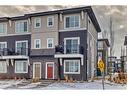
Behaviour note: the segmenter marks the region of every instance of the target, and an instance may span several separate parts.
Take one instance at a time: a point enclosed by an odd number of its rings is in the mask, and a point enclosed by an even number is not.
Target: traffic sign
[[[104,70],[104,66],[105,68],[103,60],[101,58],[98,62],[98,67],[102,73]]]

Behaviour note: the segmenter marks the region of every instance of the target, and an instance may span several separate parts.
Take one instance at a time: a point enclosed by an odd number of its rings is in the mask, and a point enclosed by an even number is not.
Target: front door
[[[41,62],[35,62],[33,65],[33,78],[35,79],[36,78],[40,79],[41,77]]]
[[[52,62],[47,62],[46,65],[47,70],[46,73],[47,71],[46,75],[47,79],[54,79],[54,63]]]

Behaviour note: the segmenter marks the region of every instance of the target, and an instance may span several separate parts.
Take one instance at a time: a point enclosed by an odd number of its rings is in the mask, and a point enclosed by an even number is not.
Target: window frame
[[[47,38],[47,46],[48,49],[53,48],[54,48],[54,38]],[[49,44],[49,40],[52,39],[52,47],[50,47],[48,46]]]
[[[80,74],[80,60],[64,60],[64,74]],[[65,66],[66,62],[67,62],[71,61],[69,62],[73,61],[73,62],[77,61],[79,65],[78,66],[78,70],[79,68],[78,72],[66,72],[66,64]]]
[[[35,39],[34,40],[34,49],[41,49],[41,44],[41,39]],[[39,41],[39,45],[40,47],[38,48],[36,48],[36,41],[38,40]]]
[[[47,17],[47,27],[53,27],[54,25],[54,16],[51,16]],[[49,18],[52,18],[52,25],[49,25]]]
[[[80,45],[80,37],[70,37],[68,38],[64,38],[64,53],[66,53],[66,40],[70,40],[77,39],[78,41],[78,45]],[[78,51],[79,53],[79,50]]]
[[[64,29],[72,29],[79,28],[80,28],[80,23],[81,23],[80,19],[80,15],[71,15],[67,16],[64,16]],[[72,17],[73,16],[78,16],[79,18],[79,26],[77,27],[69,27],[67,28],[66,25],[66,18],[68,17]]]
[[[15,68],[15,73],[28,73],[28,61],[15,61]],[[26,62],[27,67],[26,65],[26,71],[16,71],[16,68],[17,64],[22,64],[20,63],[16,63],[17,62],[22,62],[22,63],[25,62]]]
[[[40,17],[36,17],[35,19],[34,17],[34,28],[41,28],[41,18]],[[37,20],[38,18],[40,25],[39,27],[36,26]]]
[[[3,32],[1,33],[0,31],[0,34],[6,34],[7,32],[7,23],[0,23],[1,26],[2,24],[5,28],[6,30]],[[4,26],[4,25],[5,25],[6,26]]]
[[[18,20],[20,21],[15,21],[15,33],[28,33],[28,28],[29,30],[28,25],[28,20]],[[24,23],[22,22],[27,22],[27,31],[25,32],[21,31],[23,32],[19,31],[21,32],[17,31],[17,27],[16,27],[18,23],[22,23],[20,22]]]
[[[5,44],[5,48],[7,48],[7,42],[0,42],[0,44]]]
[[[15,41],[15,52],[17,52],[17,43],[19,43],[26,42],[26,48],[27,52],[26,50],[26,55],[28,55],[28,40],[22,40],[20,41]]]
[[[0,61],[1,63],[0,64],[5,64],[6,64],[5,67],[6,65],[5,69],[6,70],[1,72],[0,70],[0,73],[7,73],[7,64],[5,61]],[[3,63],[3,62],[4,62],[5,63]]]

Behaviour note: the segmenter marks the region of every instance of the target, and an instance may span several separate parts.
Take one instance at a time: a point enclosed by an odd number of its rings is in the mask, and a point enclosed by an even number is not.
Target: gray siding
[[[87,65],[87,30],[81,30],[77,31],[73,31],[59,32],[59,44],[61,45],[65,44],[62,42],[64,42],[64,38],[75,37],[80,37],[80,45],[83,46],[84,50],[84,54],[83,52],[84,58],[84,62],[83,67],[81,64],[80,67],[80,74],[74,74],[76,75],[72,74],[69,74],[69,76],[70,76],[77,80],[87,80],[87,67],[86,69]],[[64,69],[63,65],[59,68],[61,68],[61,73],[62,75],[60,76],[64,76],[63,71],[63,67]],[[72,59],[75,60],[75,59],[76,58]]]
[[[54,57],[43,57],[39,56],[41,57],[37,56],[39,57],[35,56],[37,57],[31,57],[30,60],[30,65],[31,63],[30,68],[30,78],[33,78],[33,63],[36,62],[41,62],[41,75],[42,79],[45,79],[46,71],[46,62],[54,62],[54,79],[58,79],[58,64],[57,59],[54,59]]]
[[[29,75],[29,70],[30,66],[28,66],[28,73],[15,73],[15,59],[13,64],[12,66],[10,59],[9,61],[9,66],[7,66],[7,73],[0,73],[0,78],[5,78],[10,79],[14,78],[13,79],[16,77],[17,78],[30,78]],[[22,60],[26,60],[24,59],[22,59]],[[4,60],[2,60],[2,61],[6,61]],[[20,60],[21,60],[21,59],[20,59]],[[0,60],[0,61],[1,61],[1,60]]]
[[[0,42],[7,42],[7,47],[8,49],[12,49],[15,50],[15,42],[17,41],[28,40],[28,48],[30,53],[31,43],[31,35],[16,35],[14,36],[8,36],[0,37]]]

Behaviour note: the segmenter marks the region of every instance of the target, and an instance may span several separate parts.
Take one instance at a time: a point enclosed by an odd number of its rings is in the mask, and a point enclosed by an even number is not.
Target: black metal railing
[[[17,47],[14,49],[10,49],[6,48],[0,49],[0,54],[1,56],[14,55],[28,55],[28,48]]]
[[[55,47],[55,52],[57,53],[60,52],[58,53],[71,54],[83,54],[84,53],[84,49],[83,46],[82,46],[78,44],[75,44],[71,45],[59,45]]]

